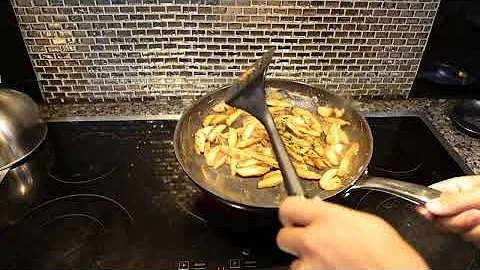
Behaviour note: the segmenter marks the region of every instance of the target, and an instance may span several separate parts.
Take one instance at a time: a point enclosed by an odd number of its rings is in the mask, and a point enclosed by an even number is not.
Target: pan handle
[[[380,191],[394,195],[409,201],[416,204],[423,204],[436,198],[440,197],[441,193],[440,191],[421,185],[416,184],[402,181],[385,178],[377,177],[371,177],[365,176],[355,183],[349,190],[360,189],[364,189]]]

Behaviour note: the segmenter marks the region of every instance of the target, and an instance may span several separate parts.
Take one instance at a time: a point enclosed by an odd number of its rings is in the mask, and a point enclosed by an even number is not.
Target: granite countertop
[[[432,123],[434,128],[436,128],[446,141],[457,153],[460,158],[464,160],[468,167],[476,174],[480,174],[480,154],[480,140],[469,136],[457,130],[448,116],[448,112],[455,103],[455,100],[429,99],[408,99],[406,100],[387,100],[355,101],[354,105],[364,113],[390,113],[394,114],[401,113],[417,113],[421,114]],[[73,117],[77,118],[98,116],[102,117],[121,116],[149,117],[153,116],[161,118],[176,118],[182,113],[182,109],[189,105],[189,101],[179,100],[169,100],[165,101],[149,101],[140,103],[126,102],[119,103],[52,105],[46,105],[42,106],[42,113],[45,118],[51,120],[66,117]]]

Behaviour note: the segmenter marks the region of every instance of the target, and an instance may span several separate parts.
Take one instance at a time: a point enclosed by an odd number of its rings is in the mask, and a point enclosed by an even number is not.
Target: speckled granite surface
[[[394,114],[407,112],[423,114],[433,125],[467,165],[475,174],[480,174],[480,139],[473,138],[457,130],[452,122],[447,115],[449,110],[454,106],[456,100],[418,99],[409,99],[407,100],[392,100],[388,101],[382,100],[354,102],[355,106],[363,112],[368,113],[392,113]],[[127,102],[123,103],[91,104],[78,104],[42,106],[42,113],[46,119],[52,119],[65,117],[106,116],[162,116],[171,118],[182,113],[183,108],[189,105],[191,101],[181,100],[170,100],[166,101],[153,101],[138,103]]]

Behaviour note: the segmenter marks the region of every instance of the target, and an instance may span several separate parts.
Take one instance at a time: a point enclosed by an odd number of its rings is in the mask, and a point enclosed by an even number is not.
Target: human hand
[[[418,212],[427,219],[432,221],[439,228],[444,231],[457,233],[461,234],[466,241],[470,241],[480,248],[480,174],[473,176],[465,176],[453,178],[431,185],[432,188],[442,191],[440,198],[429,202],[424,206],[417,208]]]
[[[398,233],[387,223],[382,219],[376,216],[317,199],[303,199],[295,197],[289,197],[281,205],[279,211],[279,218],[284,226],[277,235],[277,244],[280,249],[297,257],[290,267],[294,269],[348,268],[352,269],[365,268],[382,268],[425,269],[429,267],[418,253],[404,241]]]

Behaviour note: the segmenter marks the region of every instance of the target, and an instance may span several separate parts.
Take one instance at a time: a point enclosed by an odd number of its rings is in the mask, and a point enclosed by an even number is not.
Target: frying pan
[[[319,186],[318,181],[300,180],[307,198],[316,196],[322,199],[327,199],[341,193],[347,193],[355,189],[366,189],[382,191],[398,196],[417,204],[422,204],[441,195],[439,191],[423,186],[395,180],[368,176],[366,170],[371,158],[373,150],[373,141],[371,131],[364,117],[344,99],[334,94],[307,84],[286,80],[266,79],[266,88],[271,87],[279,89],[294,106],[305,108],[315,113],[317,106],[332,106],[346,109],[343,118],[352,123],[345,129],[351,141],[357,141],[360,145],[358,155],[354,158],[350,172],[343,179],[344,186],[338,190],[330,191],[323,190]],[[238,176],[231,176],[227,166],[214,169],[207,166],[203,156],[196,154],[194,147],[194,133],[202,124],[203,119],[212,112],[213,107],[227,96],[230,86],[225,86],[202,97],[184,112],[177,124],[174,135],[174,146],[176,157],[183,169],[192,181],[203,190],[213,195],[221,201],[234,207],[250,210],[265,209],[277,209],[280,203],[287,195],[282,185],[268,189],[257,189],[257,184],[259,177],[246,178]]]

